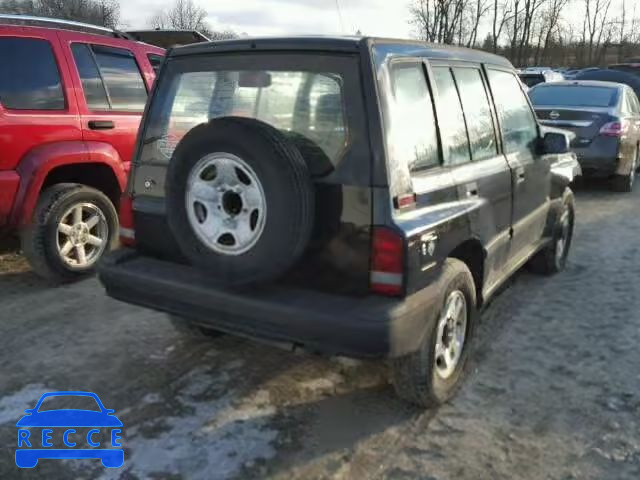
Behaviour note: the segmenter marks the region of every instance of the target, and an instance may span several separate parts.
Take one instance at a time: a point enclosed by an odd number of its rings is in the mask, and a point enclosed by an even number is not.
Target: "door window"
[[[455,82],[449,67],[433,67],[434,78],[438,93],[437,101],[439,117],[439,127],[443,145],[445,164],[454,165],[465,163],[470,161],[470,156],[469,141],[463,112]]]
[[[454,73],[466,119],[472,157],[474,161],[488,158],[497,155],[497,145],[490,104],[480,70],[473,68],[454,68]]]
[[[518,80],[512,73],[495,70],[489,70],[488,74],[491,87],[494,97],[503,137],[505,153],[511,153],[527,149],[531,150],[538,137],[538,127],[533,113]]]
[[[92,53],[87,44],[72,44],[72,51],[80,77],[87,105],[90,110],[110,110],[110,105],[102,78],[96,64]]]
[[[108,110],[132,112],[143,112],[148,94],[144,81],[133,54],[125,49],[96,45],[74,44],[72,48],[85,93],[85,97],[90,110]]]
[[[65,102],[59,70],[50,43],[44,39],[8,37],[1,37],[0,42],[0,95],[0,102],[5,108],[20,110],[65,110]]]
[[[426,80],[422,64],[400,64],[394,66],[391,73],[392,78],[393,100],[390,110],[390,127],[391,141],[389,146],[393,151],[393,155],[413,171],[431,167],[439,164],[439,156],[436,123],[432,100]]]

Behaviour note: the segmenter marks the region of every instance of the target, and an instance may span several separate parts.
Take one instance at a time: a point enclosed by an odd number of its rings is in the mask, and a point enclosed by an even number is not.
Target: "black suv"
[[[389,356],[398,395],[420,405],[438,404],[451,396],[464,371],[478,310],[510,275],[529,261],[533,269],[549,275],[563,269],[571,242],[574,220],[573,196],[567,185],[580,170],[564,132],[540,127],[512,65],[502,57],[465,49],[369,38],[287,38],[279,39],[245,39],[181,47],[169,52],[145,116],[121,217],[123,242],[130,247],[109,256],[99,275],[110,296],[167,312],[178,329],[203,335],[225,332],[287,343],[315,351],[357,357]]]

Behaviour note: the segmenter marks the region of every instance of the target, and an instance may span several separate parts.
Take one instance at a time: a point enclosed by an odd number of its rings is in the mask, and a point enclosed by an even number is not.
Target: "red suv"
[[[117,241],[119,196],[125,187],[138,129],[147,98],[155,77],[154,66],[160,62],[165,53],[163,49],[130,40],[124,35],[112,30],[69,22],[21,18],[16,26],[16,16],[0,16],[0,233],[18,232],[21,238],[22,250],[35,271],[42,276],[57,280],[70,280],[91,272],[102,255]]]

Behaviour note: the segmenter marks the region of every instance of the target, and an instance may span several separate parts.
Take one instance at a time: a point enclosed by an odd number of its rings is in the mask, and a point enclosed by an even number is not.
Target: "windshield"
[[[152,157],[154,162],[168,162],[177,144],[186,133],[194,127],[212,119],[229,116],[253,118],[274,126],[295,141],[310,142],[316,146],[335,164],[345,148],[347,141],[347,124],[345,114],[345,96],[343,92],[343,77],[339,72],[325,71],[312,71],[300,68],[275,69],[271,68],[260,69],[255,63],[244,62],[249,68],[226,68],[221,64],[208,66],[198,62],[190,62],[188,68],[168,75],[161,83],[145,134],[145,143],[151,145],[151,152],[146,147],[142,160]]]
[[[546,85],[532,89],[529,93],[531,101],[535,105],[545,105],[575,107],[609,107],[615,105],[617,98],[617,91],[615,88],[603,87],[579,86],[555,85]]]

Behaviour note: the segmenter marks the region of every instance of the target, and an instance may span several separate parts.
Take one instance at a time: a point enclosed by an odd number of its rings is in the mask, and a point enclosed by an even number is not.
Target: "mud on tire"
[[[422,407],[432,407],[444,403],[452,397],[459,387],[465,372],[477,315],[476,292],[472,275],[467,266],[460,260],[449,258],[445,262],[440,280],[440,289],[443,293],[440,306],[436,311],[434,318],[427,318],[427,331],[418,351],[391,360],[391,371],[392,381],[397,394],[401,398],[409,402]],[[446,378],[442,378],[437,370],[436,359],[436,346],[439,332],[438,325],[451,294],[456,291],[461,292],[466,302],[466,333],[460,356],[453,372]]]

